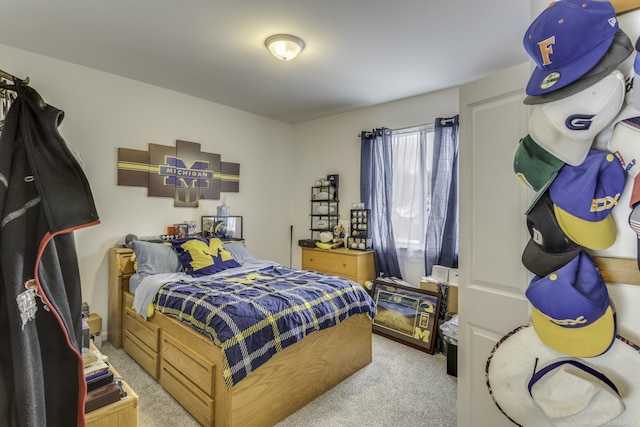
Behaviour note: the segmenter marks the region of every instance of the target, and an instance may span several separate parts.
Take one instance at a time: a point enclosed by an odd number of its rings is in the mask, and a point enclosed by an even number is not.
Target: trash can
[[[443,339],[446,344],[447,374],[457,377],[457,356],[458,322],[458,316],[454,314],[439,327],[442,333]]]
[[[446,354],[447,360],[447,374],[452,376],[457,377],[457,345],[452,343],[447,343],[447,350]]]

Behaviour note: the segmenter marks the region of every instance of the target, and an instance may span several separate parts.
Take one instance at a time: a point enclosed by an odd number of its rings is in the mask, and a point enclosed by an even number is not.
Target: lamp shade
[[[295,36],[286,34],[278,34],[268,37],[265,41],[265,45],[276,58],[284,61],[288,61],[293,59],[304,49],[305,45],[304,41]]]

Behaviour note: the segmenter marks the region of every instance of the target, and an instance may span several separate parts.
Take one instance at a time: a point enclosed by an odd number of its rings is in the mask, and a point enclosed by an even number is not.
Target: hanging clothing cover
[[[10,107],[0,138],[0,347],[0,426],[84,426],[84,403],[86,391],[81,350],[81,285],[73,231],[99,222],[90,188],[85,175],[57,129],[64,116],[62,111],[45,103],[36,91],[15,78],[17,98]]]

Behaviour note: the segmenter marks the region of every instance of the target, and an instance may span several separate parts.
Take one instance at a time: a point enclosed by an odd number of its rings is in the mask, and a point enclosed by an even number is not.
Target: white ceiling
[[[460,85],[529,60],[522,46],[522,36],[529,24],[529,2],[518,0],[395,0],[113,0],[107,1],[85,0],[2,0],[0,43],[166,88],[289,123],[297,123]],[[278,61],[265,49],[264,40],[275,33],[291,33],[303,39],[307,46],[298,58],[289,62]]]

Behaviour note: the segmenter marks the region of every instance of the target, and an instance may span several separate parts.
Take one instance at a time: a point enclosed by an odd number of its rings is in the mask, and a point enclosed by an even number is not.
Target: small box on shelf
[[[91,313],[87,319],[87,323],[89,327],[90,333],[90,338],[94,345],[99,348],[101,347],[102,341],[101,333],[102,329],[102,320],[101,316],[96,313]]]

